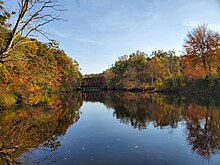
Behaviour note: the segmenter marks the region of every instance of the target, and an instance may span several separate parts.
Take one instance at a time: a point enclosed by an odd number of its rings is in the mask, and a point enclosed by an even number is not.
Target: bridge
[[[106,87],[106,81],[104,77],[100,76],[99,77],[85,78],[82,79],[81,87],[83,90],[84,91],[95,91],[104,90]]]

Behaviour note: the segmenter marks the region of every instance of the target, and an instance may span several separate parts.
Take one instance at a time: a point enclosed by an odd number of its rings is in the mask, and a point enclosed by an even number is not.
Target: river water
[[[0,123],[0,164],[20,163],[27,164],[71,164],[90,165],[103,164],[107,165],[114,164],[137,165],[135,164],[158,165],[220,165],[220,97],[216,96],[190,95],[170,95],[139,93],[123,92],[102,92],[100,93],[88,93],[78,94],[62,102],[53,108],[37,107],[17,107],[13,109],[8,109],[1,112]]]

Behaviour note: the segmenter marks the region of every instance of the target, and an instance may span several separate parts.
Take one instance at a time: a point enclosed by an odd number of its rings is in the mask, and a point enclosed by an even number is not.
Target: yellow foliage
[[[133,81],[129,81],[124,83],[124,88],[129,90],[130,89],[134,89],[136,87],[136,83]]]
[[[143,83],[139,85],[138,88],[141,89],[147,89],[151,87],[150,84],[151,83]]]
[[[30,95],[28,98],[24,99],[24,103],[32,105],[35,105],[39,103],[43,100],[43,97],[40,95]]]
[[[6,107],[14,105],[16,102],[15,96],[14,96],[10,94],[1,94],[0,97],[0,106],[2,106]]]

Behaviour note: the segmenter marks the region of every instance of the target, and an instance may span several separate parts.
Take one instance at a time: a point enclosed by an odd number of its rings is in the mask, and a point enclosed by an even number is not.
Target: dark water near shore
[[[78,94],[66,100],[62,105],[49,109],[44,106],[38,107],[17,107],[13,109],[4,110],[0,111],[0,164],[12,163],[16,164],[20,163],[27,164],[78,164],[82,165],[86,164],[124,164],[128,165],[138,164],[161,165],[167,164],[172,165],[220,165],[220,97],[216,96],[197,96],[193,95],[183,96],[139,93],[121,92],[104,92],[102,93],[88,93]]]

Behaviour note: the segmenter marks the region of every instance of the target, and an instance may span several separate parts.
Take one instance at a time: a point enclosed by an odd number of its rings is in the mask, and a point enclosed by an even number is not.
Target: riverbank
[[[120,91],[137,92],[155,93],[178,94],[220,94],[220,91],[216,89],[157,89],[152,87],[152,88],[143,89],[141,88],[126,89],[122,88],[92,88],[86,87],[88,88],[78,88],[78,91],[85,92],[95,92],[112,91]]]

